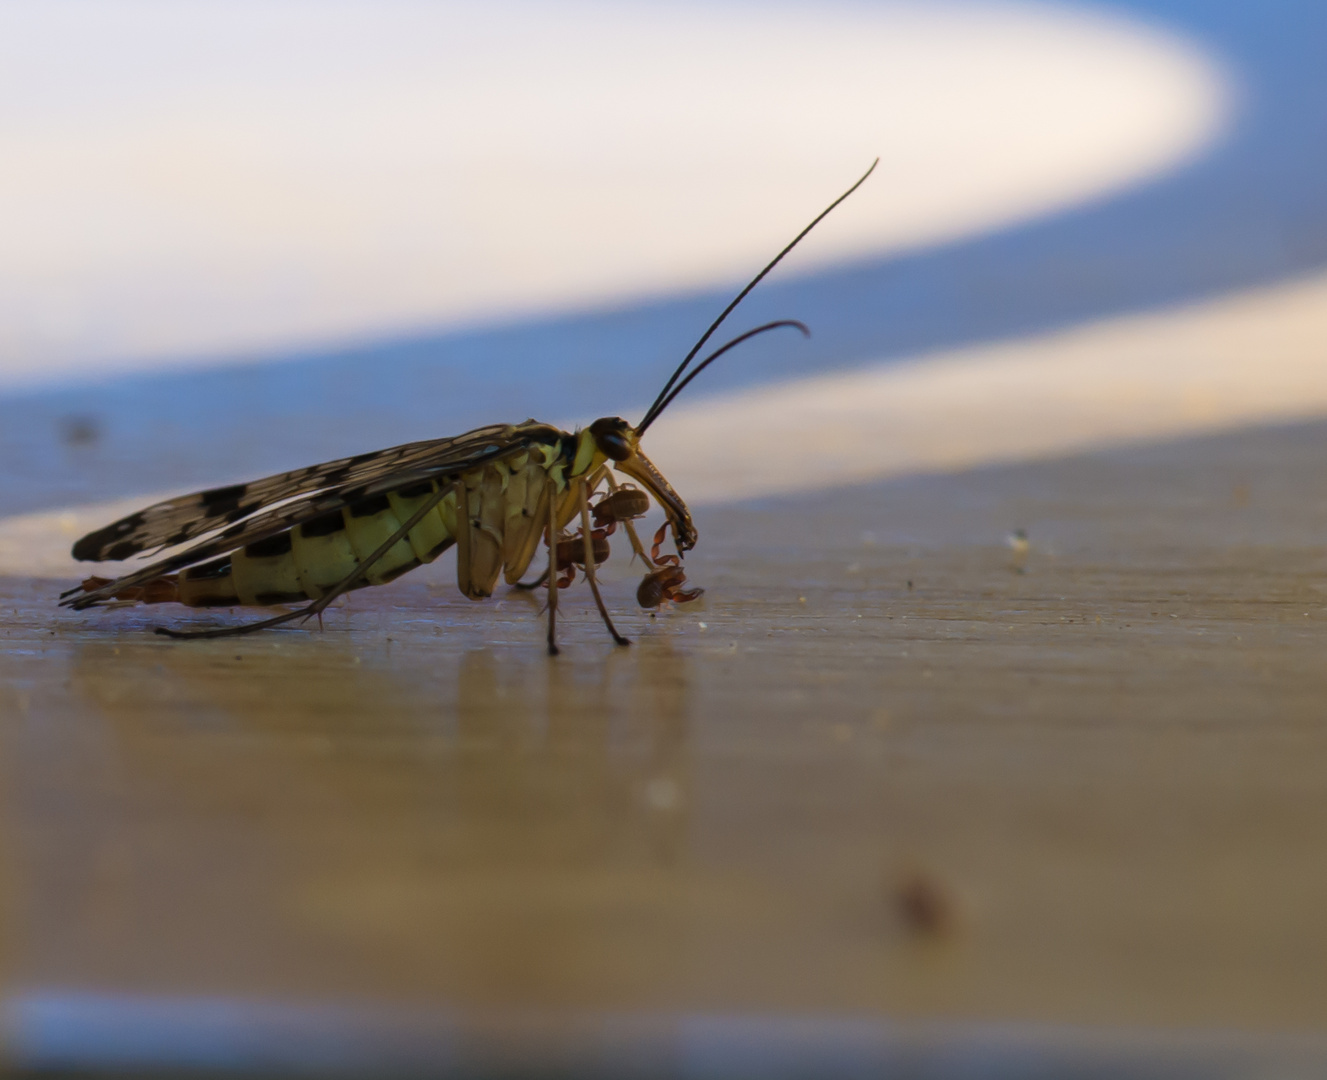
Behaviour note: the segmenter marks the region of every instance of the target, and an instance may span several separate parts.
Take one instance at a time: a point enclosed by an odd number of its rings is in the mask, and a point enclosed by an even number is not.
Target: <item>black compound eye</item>
[[[605,456],[615,461],[624,461],[631,457],[633,452],[628,436],[630,429],[626,422],[619,419],[605,419],[594,422],[590,428],[597,447]]]
[[[606,456],[615,461],[623,461],[631,456],[632,450],[625,439],[617,435],[610,435],[597,440],[598,446]]]

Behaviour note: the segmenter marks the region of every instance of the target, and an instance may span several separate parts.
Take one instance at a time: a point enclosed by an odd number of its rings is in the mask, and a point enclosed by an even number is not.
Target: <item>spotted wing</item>
[[[236,524],[266,506],[308,493],[333,488],[354,488],[395,476],[434,475],[451,470],[464,471],[478,456],[508,448],[519,449],[533,440],[548,441],[563,434],[556,429],[530,421],[521,425],[492,425],[452,438],[417,442],[298,469],[246,483],[205,490],[154,504],[81,538],[73,547],[73,558],[85,561],[122,560],[144,551],[176,546],[226,525]]]
[[[149,548],[170,547],[203,535],[207,538],[181,551],[143,567],[100,588],[87,591],[73,590],[62,603],[80,609],[107,600],[122,590],[227,553],[369,497],[426,479],[445,479],[528,450],[538,444],[554,445],[567,436],[558,429],[531,421],[521,425],[492,425],[454,438],[421,442],[296,470],[228,488],[214,489],[158,503],[86,536],[74,545],[76,559],[121,559]]]

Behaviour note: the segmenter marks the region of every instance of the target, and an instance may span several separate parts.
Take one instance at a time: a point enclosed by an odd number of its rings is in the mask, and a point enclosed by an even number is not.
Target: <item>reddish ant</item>
[[[605,535],[613,533],[617,523],[629,521],[644,516],[650,509],[650,499],[643,491],[628,485],[623,485],[605,496],[591,508],[595,526],[607,526]]]
[[[664,601],[671,601],[680,603],[693,601],[701,596],[704,590],[699,588],[683,592],[686,579],[679,554],[661,555],[660,548],[665,538],[669,523],[665,522],[654,535],[650,558],[656,568],[643,579],[637,591],[638,604],[644,608],[656,608]]]
[[[585,559],[583,535],[578,531],[575,535],[559,539],[557,547],[557,562],[560,568],[558,588],[568,588],[575,581],[575,571],[577,566],[584,570]],[[595,567],[608,560],[610,550],[607,537],[611,529],[596,529],[591,532],[592,551]]]
[[[678,554],[661,554],[660,550],[670,525],[666,521],[656,533],[648,558],[631,532],[633,546],[651,569],[638,587],[637,600],[642,608],[658,608],[664,601],[683,603],[695,600],[702,595],[704,589],[685,590],[686,577]],[[609,558],[608,537],[614,533],[619,523],[629,523],[647,513],[650,505],[647,494],[633,487],[623,486],[606,495],[590,508],[595,526],[590,534],[594,562],[597,567]],[[560,569],[557,584],[560,589],[569,587],[575,580],[577,566],[584,571],[585,557],[583,530],[562,539],[557,544],[557,562]]]
[[[609,558],[610,550],[607,538],[615,532],[618,524],[636,519],[648,512],[650,505],[648,495],[632,486],[623,486],[603,496],[591,509],[595,527],[590,534],[594,562],[597,567]],[[567,588],[574,582],[576,566],[584,570],[585,558],[583,532],[579,531],[574,535],[560,539],[557,548],[557,563],[561,569],[557,583],[559,588]]]

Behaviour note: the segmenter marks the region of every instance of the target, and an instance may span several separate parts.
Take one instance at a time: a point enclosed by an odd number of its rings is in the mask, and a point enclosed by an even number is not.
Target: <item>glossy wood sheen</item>
[[[75,614],[54,608],[55,582],[7,579],[0,586],[0,755],[3,759],[4,977],[11,994],[52,987],[111,991],[638,1014],[693,1012],[1004,1019],[1106,1025],[1313,1029],[1327,1021],[1327,744],[1325,427],[1310,426],[707,511],[687,570],[706,598],[654,618],[631,609],[637,576],[620,541],[605,572],[607,598],[634,646],[611,646],[581,584],[560,607],[563,656],[544,656],[538,599],[514,593],[477,605],[455,592],[449,558],[328,613],[325,631],[283,630],[237,640],[173,643],[145,632],[163,618],[202,624],[231,616],[166,608]],[[920,883],[944,911],[931,934],[901,898]],[[1021,526],[1031,538],[1023,573],[1005,535]]]

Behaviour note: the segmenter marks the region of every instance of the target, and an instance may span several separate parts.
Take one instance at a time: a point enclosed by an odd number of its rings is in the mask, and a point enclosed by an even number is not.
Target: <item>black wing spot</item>
[[[240,505],[240,501],[247,489],[248,484],[239,484],[200,492],[198,497],[206,513],[211,516],[229,515],[234,509]]]
[[[342,466],[327,472],[319,478],[319,487],[335,487],[345,482],[350,477],[350,470],[346,467]]]
[[[199,493],[198,498],[206,505],[212,505],[222,502],[232,502],[237,501],[243,495],[247,488],[248,484],[237,484],[213,489],[209,489]]]
[[[300,524],[300,535],[304,538],[313,538],[331,535],[345,529],[345,522],[340,510],[327,513]]]
[[[230,510],[226,515],[226,521],[229,523],[237,522],[248,516],[261,507],[262,502],[253,502],[249,503],[243,503]]]
[[[105,553],[103,557],[108,560],[115,561],[127,559],[141,550],[139,545],[131,541],[123,541],[110,547]]]
[[[83,537],[74,544],[72,551],[73,557],[81,561],[97,561],[111,556],[101,554],[103,546],[109,542],[133,533],[144,524],[143,514],[139,512]],[[130,555],[141,549],[136,546]]]
[[[292,550],[292,539],[289,530],[276,535],[245,545],[244,552],[246,556],[252,558],[267,558],[285,555]]]
[[[352,517],[357,518],[369,517],[391,509],[390,501],[385,493],[360,499],[350,503],[348,508]]]

